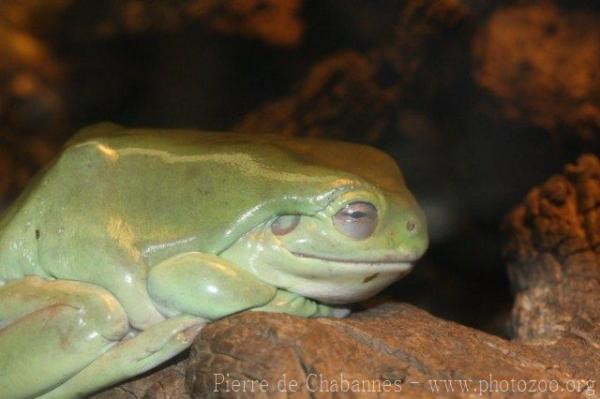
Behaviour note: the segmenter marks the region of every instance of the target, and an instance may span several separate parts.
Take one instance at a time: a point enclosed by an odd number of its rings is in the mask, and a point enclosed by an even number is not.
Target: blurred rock
[[[28,134],[41,132],[48,133],[57,130],[65,118],[63,101],[59,93],[63,76],[59,64],[43,43],[27,33],[0,25],[0,125],[2,129]]]
[[[0,4],[0,8],[1,24],[8,27],[37,36],[45,34],[55,28],[65,10],[72,4],[74,0],[3,0]]]
[[[10,0],[0,4],[0,15],[4,15],[11,24],[40,36],[55,37],[57,32],[77,34],[70,39],[102,39],[121,34],[147,34],[153,32],[166,32],[180,29],[189,24],[201,24],[214,33],[239,36],[263,41],[270,45],[287,47],[297,45],[302,38],[304,25],[300,17],[303,0],[187,0],[165,1],[121,0],[101,0],[92,2],[81,0],[54,0],[48,1],[34,0],[16,1]]]
[[[322,2],[322,7],[318,8],[319,12],[321,18],[334,18],[338,20],[344,21],[344,23],[339,25],[341,41],[346,41],[350,43],[356,43],[358,48],[372,48],[386,42],[393,40],[396,28],[398,16],[398,11],[401,9],[403,0],[393,0],[383,1],[361,0],[348,1],[344,0],[327,0]],[[309,2],[306,7],[312,7]]]
[[[4,210],[28,184],[31,177],[47,163],[57,151],[58,145],[52,140],[48,138],[40,137],[15,138],[15,134],[10,134],[0,129],[0,213]]]
[[[247,115],[235,126],[234,130],[251,133],[274,133],[295,136],[316,136],[374,143],[393,138],[402,132],[402,115],[406,107],[419,102],[431,100],[431,86],[441,83],[442,77],[429,75],[427,93],[411,91],[412,86],[419,80],[423,72],[423,61],[439,48],[440,41],[444,41],[444,32],[457,28],[468,16],[468,9],[462,2],[455,0],[433,1],[412,0],[404,3],[395,3],[396,32],[389,43],[368,52],[344,51],[333,55],[312,67],[308,74],[289,95],[267,104]]]
[[[189,4],[185,9],[192,17],[207,22],[216,32],[228,34],[235,34],[250,38],[256,38],[264,41],[268,44],[276,46],[293,46],[299,44],[304,30],[304,24],[300,17],[300,13],[303,2],[299,0],[230,0],[226,1],[218,0],[198,0]]]
[[[26,186],[30,177],[50,159],[57,149],[56,136],[63,133],[67,117],[63,99],[60,94],[63,76],[61,68],[44,44],[26,33],[0,25],[0,211]]]
[[[6,205],[3,200],[8,197],[10,189],[12,185],[12,160],[9,155],[5,148],[0,147],[0,210]]]
[[[353,51],[346,51],[338,54],[316,65],[293,95],[271,103],[246,116],[234,129],[242,132],[257,133],[273,133],[292,136],[308,136],[338,138],[372,142],[380,138],[381,130],[385,128],[393,111],[389,109],[394,99],[395,87],[379,87],[376,77],[378,65],[370,58]]]
[[[574,135],[582,139],[598,138],[600,130],[600,11],[560,8],[552,2],[540,2],[536,4],[501,7],[493,13],[475,36],[472,45],[475,78],[481,87],[492,95],[506,118],[515,121],[522,121],[545,129],[554,134]]]

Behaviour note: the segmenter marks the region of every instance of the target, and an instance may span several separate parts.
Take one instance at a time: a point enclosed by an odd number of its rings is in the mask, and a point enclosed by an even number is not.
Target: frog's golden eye
[[[372,235],[377,225],[378,219],[377,209],[371,204],[367,202],[355,202],[348,204],[333,216],[333,223],[337,230],[351,238],[358,239],[365,239]]]
[[[283,215],[278,217],[272,222],[271,227],[273,234],[278,235],[286,235],[292,231],[296,228],[300,221],[300,215]]]

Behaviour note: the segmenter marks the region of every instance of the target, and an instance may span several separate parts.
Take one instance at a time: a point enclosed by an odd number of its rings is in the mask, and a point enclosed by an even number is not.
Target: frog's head
[[[303,199],[307,204],[295,201],[296,209],[278,210],[243,235],[220,255],[246,268],[267,283],[325,303],[335,304],[356,302],[372,296],[410,271],[415,261],[425,252],[428,242],[425,217],[412,195],[406,188],[397,167],[386,155],[382,162],[369,166],[354,166],[353,168],[377,173],[366,173],[370,180],[350,173],[345,169],[337,180],[332,180],[328,190]],[[382,154],[377,150],[377,156],[382,158]],[[385,176],[375,180],[373,176]]]

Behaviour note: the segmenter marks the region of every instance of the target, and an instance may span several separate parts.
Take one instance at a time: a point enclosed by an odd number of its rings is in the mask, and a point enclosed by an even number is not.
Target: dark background
[[[410,186],[429,216],[431,248],[412,274],[386,291],[378,300],[396,299],[411,302],[437,315],[502,335],[509,335],[509,315],[512,299],[502,257],[502,219],[531,189],[584,152],[597,152],[600,127],[600,7],[589,2],[533,1],[488,2],[459,0],[422,1],[262,0],[188,1],[84,0],[4,1],[0,4],[0,206],[5,209],[39,168],[43,167],[78,128],[102,120],[143,127],[188,128],[327,137],[370,143],[395,156]]]

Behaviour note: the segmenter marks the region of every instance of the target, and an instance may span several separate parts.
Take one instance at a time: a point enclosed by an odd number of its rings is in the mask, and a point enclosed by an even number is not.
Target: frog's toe
[[[132,338],[125,340],[114,346],[108,351],[75,376],[49,393],[44,395],[39,399],[59,399],[80,397],[147,371],[182,352],[189,347],[192,341],[206,323],[203,319],[186,316],[180,316],[163,322],[151,327]]]
[[[189,347],[196,336],[206,324],[206,320],[190,316],[181,316],[176,318],[167,320],[139,334],[133,339],[124,341],[112,350],[115,363],[117,361],[124,363],[125,368],[130,361],[137,363],[159,364],[162,360],[166,360]]]
[[[351,310],[350,308],[340,307],[332,307],[331,310],[331,317],[338,318],[344,318],[350,315],[351,314]]]

